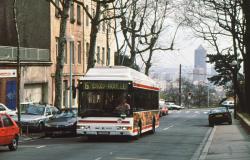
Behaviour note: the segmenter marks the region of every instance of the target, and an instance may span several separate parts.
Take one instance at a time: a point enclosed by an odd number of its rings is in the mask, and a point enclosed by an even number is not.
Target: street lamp
[[[74,44],[73,46],[74,42],[73,44],[74,40],[74,36],[70,35],[68,38],[68,39],[70,42],[70,84],[69,89],[70,87],[69,103],[70,107],[69,105],[70,108],[70,112],[72,109],[72,55],[74,51]]]

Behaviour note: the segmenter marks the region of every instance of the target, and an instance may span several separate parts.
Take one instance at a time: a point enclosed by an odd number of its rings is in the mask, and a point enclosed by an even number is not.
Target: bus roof
[[[91,81],[97,80],[114,81],[131,81],[133,82],[133,86],[137,88],[141,88],[155,90],[159,90],[158,84],[152,79],[144,74],[128,67],[124,66],[110,66],[106,67],[97,67],[89,69],[89,70],[84,77],[80,78],[80,80]]]

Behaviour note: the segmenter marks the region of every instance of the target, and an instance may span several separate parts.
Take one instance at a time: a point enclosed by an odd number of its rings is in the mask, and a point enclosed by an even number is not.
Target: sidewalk
[[[208,142],[204,148],[203,153],[203,158],[199,158],[201,159],[210,160],[224,160],[222,159],[231,160],[249,160],[250,158],[250,134],[247,134],[246,130],[241,126],[239,121],[235,120],[232,125],[218,125],[214,127],[208,140]]]
[[[39,132],[41,133],[33,133],[25,134],[27,133],[22,133],[19,138],[19,142],[29,141],[32,140],[41,138],[45,136],[43,132]]]

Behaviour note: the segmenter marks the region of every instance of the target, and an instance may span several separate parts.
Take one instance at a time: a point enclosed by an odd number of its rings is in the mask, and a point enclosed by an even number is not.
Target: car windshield
[[[77,111],[75,110],[69,111],[71,110],[65,110],[63,111],[62,111],[60,115],[59,116],[59,117],[63,117],[67,118],[76,117],[77,113]]]
[[[0,107],[0,111],[5,111],[5,109],[1,104]]]
[[[45,108],[46,107],[42,106],[29,105],[26,109],[24,113],[24,114],[37,115],[44,115]]]

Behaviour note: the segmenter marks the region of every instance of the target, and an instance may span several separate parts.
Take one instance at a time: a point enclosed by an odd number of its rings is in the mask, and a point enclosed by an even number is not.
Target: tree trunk
[[[145,65],[145,74],[148,75],[149,75],[149,70],[151,66],[151,61],[153,53],[153,49],[151,48],[150,47],[149,56],[149,57]]]
[[[63,74],[64,58],[64,48],[66,40],[65,38],[66,28],[68,16],[70,1],[71,0],[65,0],[61,17],[60,25],[60,29],[58,49],[58,53],[56,66],[55,79],[55,99],[54,106],[58,107],[56,108],[61,108],[62,106],[62,78]]]
[[[100,3],[96,3],[96,11],[95,16],[91,23],[92,23],[91,25],[90,42],[90,46],[88,60],[87,70],[89,70],[89,69],[94,67],[95,65],[95,54],[96,42],[98,30],[99,24],[100,15],[101,13],[100,14],[101,5]]]
[[[245,41],[244,43],[246,47],[246,58],[244,62],[245,81],[245,88],[246,104],[245,109],[246,107],[247,113],[249,113],[250,115],[250,99],[247,97],[250,97],[250,82],[249,84],[250,78],[250,1],[248,0],[243,0],[243,13],[245,14],[246,24],[246,30],[244,40]]]

